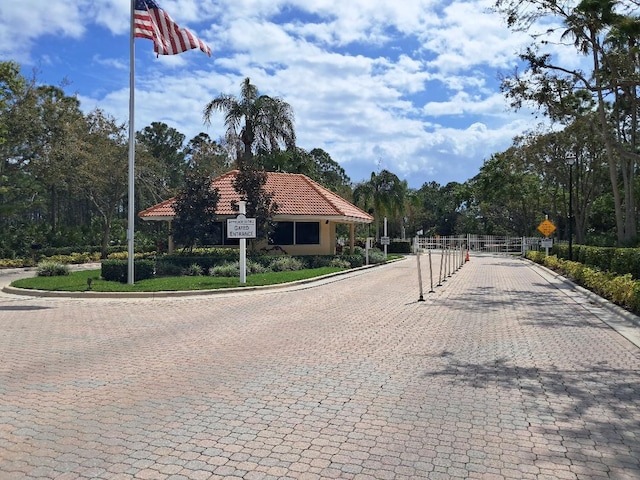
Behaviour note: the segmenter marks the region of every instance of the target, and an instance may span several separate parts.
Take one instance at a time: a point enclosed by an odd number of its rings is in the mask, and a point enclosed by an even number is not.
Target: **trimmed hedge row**
[[[223,251],[206,254],[177,254],[161,256],[155,259],[134,259],[134,281],[163,276],[177,276],[182,275],[190,269],[197,268],[202,271],[207,272],[214,267],[218,267],[238,260],[238,254],[237,250],[224,249]],[[304,269],[311,269],[329,266],[335,258],[339,258],[349,263],[352,269],[363,266],[365,262],[365,258],[361,252],[351,255],[282,256],[266,255],[248,255],[248,259],[265,267],[269,267],[275,259],[281,258],[286,259],[296,259],[302,263]],[[101,277],[106,280],[124,283],[128,282],[128,261],[124,259],[109,259],[102,262]],[[370,252],[370,263],[378,263],[384,261],[383,254],[374,248]],[[372,254],[379,252],[378,258]]]
[[[111,259],[113,260],[104,260],[101,265],[101,276],[104,280],[125,283],[128,281],[128,262],[124,260]],[[154,277],[155,265],[152,260],[136,259],[134,262],[134,281],[137,281],[152,278]]]
[[[631,274],[632,278],[640,279],[640,248],[631,248],[601,247],[582,245],[574,245],[572,248],[572,260],[579,263],[596,268],[603,271],[614,272],[620,275]],[[568,245],[561,244],[553,246],[551,253],[562,259],[568,260]]]
[[[608,300],[640,316],[640,280],[634,280],[630,273],[620,275],[615,272],[605,271],[577,262],[560,259],[555,255],[546,256],[543,252],[529,251],[525,257],[552,270],[561,274],[572,281]]]
[[[389,253],[408,254],[412,253],[411,241],[392,241],[388,246],[387,252]]]

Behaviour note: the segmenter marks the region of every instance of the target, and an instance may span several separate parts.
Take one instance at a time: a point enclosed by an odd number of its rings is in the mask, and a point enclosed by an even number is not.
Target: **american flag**
[[[181,53],[191,49],[198,48],[209,56],[211,56],[211,50],[209,46],[185,28],[180,28],[163,9],[162,10],[154,0],[135,0],[134,15],[134,37],[150,39],[154,42],[154,52],[159,55],[172,55]]]

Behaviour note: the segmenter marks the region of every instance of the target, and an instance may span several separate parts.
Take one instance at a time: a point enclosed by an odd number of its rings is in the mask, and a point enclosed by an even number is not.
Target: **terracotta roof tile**
[[[268,172],[265,188],[274,193],[274,200],[278,207],[276,218],[280,216],[302,216],[333,217],[338,220],[361,223],[369,223],[373,221],[373,217],[344,199],[302,174]],[[238,214],[231,207],[232,203],[241,199],[233,187],[233,182],[238,172],[234,170],[215,178],[212,182],[212,188],[219,188],[220,198],[216,214],[224,216]],[[137,214],[141,218],[147,220],[167,220],[174,216],[173,205],[175,198],[170,198]]]

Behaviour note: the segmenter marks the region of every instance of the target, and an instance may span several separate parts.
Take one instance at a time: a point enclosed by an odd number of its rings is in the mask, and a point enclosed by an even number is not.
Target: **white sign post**
[[[246,284],[246,238],[256,238],[256,218],[246,218],[246,201],[239,201],[239,215],[234,219],[227,219],[227,238],[239,238],[240,258],[239,262],[240,266],[240,284]]]
[[[389,239],[387,231],[387,217],[384,217],[384,238],[383,236],[384,241],[380,243],[384,244],[384,255],[385,261],[387,258],[387,252],[389,243]]]

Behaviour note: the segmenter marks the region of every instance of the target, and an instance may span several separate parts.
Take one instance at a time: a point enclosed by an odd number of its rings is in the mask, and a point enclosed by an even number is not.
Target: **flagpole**
[[[134,208],[135,198],[134,194],[135,172],[135,139],[134,116],[134,90],[135,84],[134,77],[135,60],[134,37],[135,25],[134,18],[135,0],[131,0],[130,5],[130,67],[129,86],[130,90],[129,107],[129,144],[128,167],[128,226],[127,233],[128,255],[128,284],[134,284],[134,227],[135,215]]]

